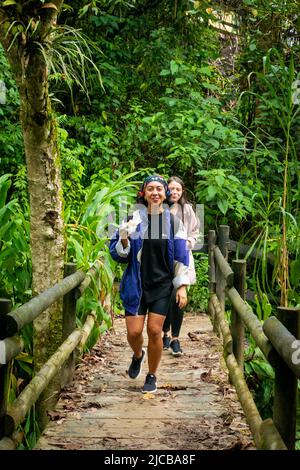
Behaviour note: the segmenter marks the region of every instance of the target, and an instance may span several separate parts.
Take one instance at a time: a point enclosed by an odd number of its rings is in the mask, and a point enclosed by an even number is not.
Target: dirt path
[[[126,373],[131,357],[131,351],[127,343],[123,319],[115,319],[115,333],[107,333],[90,354],[86,355],[76,372],[73,385],[64,391],[56,409],[51,416],[52,420],[44,432],[37,445],[38,449],[119,450],[123,449],[136,450],[200,450],[253,449],[253,444],[249,430],[234,390],[229,384],[226,370],[223,364],[220,342],[212,331],[210,320],[205,314],[185,316],[182,332],[182,346],[185,354],[179,358],[174,358],[169,351],[164,351],[158,375],[158,390],[156,394],[144,394],[140,392],[147,370],[147,362],[145,361],[142,374],[136,381],[129,379]]]

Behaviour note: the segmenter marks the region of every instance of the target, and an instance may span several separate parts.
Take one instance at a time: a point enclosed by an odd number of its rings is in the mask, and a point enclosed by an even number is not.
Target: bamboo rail
[[[96,314],[93,310],[90,314],[88,314],[84,325],[82,328],[82,337],[78,346],[79,350],[82,350],[90,334],[95,323],[96,318]]]
[[[223,256],[218,246],[215,246],[213,250],[214,252],[216,262],[218,267],[219,267],[223,277],[225,279],[227,286],[232,286],[233,284],[233,280],[234,274],[230,266],[226,260]]]
[[[77,271],[77,272],[65,278],[61,281],[13,311],[4,316],[0,316],[0,340],[10,336],[11,336],[21,329],[22,327],[31,322],[41,313],[51,305],[81,283],[85,278],[85,273],[81,271]]]
[[[82,330],[75,330],[62,344],[46,363],[42,367],[39,371],[20,394],[11,406],[9,406],[5,415],[4,416],[4,432],[7,437],[14,432],[19,424],[22,423],[25,418],[27,413],[54,376],[81,340],[82,334]]]
[[[275,317],[271,316],[264,322],[263,329],[266,335],[269,339],[278,353],[285,362],[289,368],[298,379],[300,379],[300,341],[295,338],[279,320]]]
[[[228,261],[229,252],[238,250],[243,253],[250,248],[245,245],[239,244],[229,239],[229,227],[224,225],[219,227],[219,247],[215,231],[209,231],[207,244],[194,252],[208,252],[209,262],[209,285],[210,297],[208,310],[212,318],[214,329],[222,339],[225,359],[229,372],[231,381],[234,385],[248,422],[257,448],[270,449],[293,449],[295,441],[295,414],[297,383],[300,373],[299,361],[294,361],[295,345],[299,347],[300,309],[296,309],[297,313],[292,322],[287,312],[279,312],[280,321],[273,316],[262,325],[245,300],[247,293],[245,285],[246,260],[236,260],[231,267]],[[81,271],[76,271],[73,264],[66,265],[65,278],[52,287],[15,310],[10,312],[9,301],[0,298],[0,377],[0,436],[0,449],[13,449],[23,439],[16,430],[32,406],[58,371],[62,367],[63,383],[68,383],[73,375],[75,364],[75,356],[83,348],[95,322],[95,311],[88,314],[86,321],[81,329],[75,329],[76,307],[76,300],[90,284],[92,278],[99,269],[99,260],[86,274]],[[11,406],[7,407],[5,398],[11,361],[23,348],[23,341],[17,336],[12,336],[24,326],[32,321],[60,297],[64,297],[63,332],[63,343],[44,365]],[[262,420],[243,376],[243,357],[244,327],[246,327],[269,362],[275,369],[275,402],[273,419]],[[225,317],[225,302],[227,298],[232,306],[232,320],[230,328]],[[249,256],[254,257],[262,254],[254,250]],[[290,411],[287,418],[286,410],[290,404]],[[274,259],[270,255],[267,260],[272,263]]]
[[[18,336],[12,336],[14,337],[7,338],[3,340],[0,340],[0,364],[4,365],[9,363],[8,362],[15,357],[23,350],[24,346],[24,342],[22,338]]]
[[[229,239],[229,226],[220,226],[218,231],[219,235],[219,247],[214,230],[208,233],[208,241],[210,296],[208,307],[208,312],[212,319],[213,328],[222,338],[225,359],[229,372],[231,382],[235,387],[253,436],[256,447],[260,449],[280,450],[295,449],[297,398],[297,381],[300,377],[300,308],[278,308],[278,318],[272,316],[262,325],[251,308],[245,301],[247,297],[246,284],[246,260],[234,260],[231,267],[228,261],[228,250],[244,252],[250,248],[245,245],[239,244]],[[244,346],[244,332],[245,326],[264,355],[275,370],[275,387],[273,419],[269,418],[263,421],[257,409],[244,378],[243,364]],[[230,329],[225,317],[225,303],[226,299],[230,301],[232,311]],[[261,256],[260,250],[253,250],[250,256]],[[269,263],[274,262],[274,258],[271,254],[268,258]]]
[[[220,325],[223,338],[224,354],[225,361],[229,372],[231,382],[235,387],[238,397],[248,422],[255,444],[258,449],[267,448],[265,449],[280,450],[287,449],[272,420],[268,420],[267,422],[263,422],[246,382],[241,368],[232,352],[232,339],[229,328],[217,297],[214,293],[210,300],[209,308],[214,309]]]
[[[250,306],[245,303],[245,302],[240,296],[236,289],[233,287],[227,290],[227,294],[235,310],[242,320],[255,340],[257,344],[265,356],[270,362],[274,362],[273,358],[274,354],[274,349],[271,343],[264,333],[263,328],[257,317],[253,312]]]
[[[86,274],[81,271],[76,271],[76,267],[73,263],[65,264],[65,278],[12,312],[9,299],[0,299],[0,439],[0,450],[14,449],[22,440],[22,435],[15,430],[23,422],[30,409],[57,373],[61,369],[62,385],[69,383],[72,379],[75,368],[75,356],[81,352],[90,334],[95,322],[96,316],[95,312],[88,313],[86,321],[81,329],[76,329],[76,299],[82,294],[89,284],[93,275],[98,271],[93,267]],[[9,377],[12,361],[23,349],[24,345],[22,338],[16,335],[12,336],[24,326],[32,321],[53,303],[62,297],[64,298],[63,307],[63,343],[43,366],[11,405],[7,407],[7,400]]]
[[[227,322],[223,311],[216,295],[217,294],[213,294],[211,297],[210,301],[213,307],[215,312],[215,316],[217,319],[219,324],[223,339],[223,345],[225,353],[225,355],[232,354],[233,348],[232,343],[232,339],[229,327]]]

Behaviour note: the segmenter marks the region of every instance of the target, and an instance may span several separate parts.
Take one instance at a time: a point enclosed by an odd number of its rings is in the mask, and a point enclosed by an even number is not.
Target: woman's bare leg
[[[143,337],[143,330],[145,319],[145,315],[138,315],[134,316],[125,316],[127,332],[127,338],[128,342],[132,349],[134,353],[135,357],[139,359],[142,355]]]
[[[147,327],[148,341],[148,365],[150,374],[156,374],[157,369],[159,365],[162,353],[163,346],[162,337],[162,329],[165,318],[163,315],[158,314],[150,312],[148,315]]]

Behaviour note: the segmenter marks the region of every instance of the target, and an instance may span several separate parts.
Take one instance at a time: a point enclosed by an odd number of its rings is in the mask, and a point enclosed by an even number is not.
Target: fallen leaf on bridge
[[[187,388],[187,386],[173,385],[168,383],[166,384],[161,385],[157,388],[161,389],[172,390],[186,390]]]
[[[212,377],[212,369],[210,369],[207,371],[202,372],[200,376],[201,380],[206,382],[210,382]]]
[[[57,421],[63,418],[65,418],[65,415],[60,413],[56,411],[48,411],[47,414],[50,418],[51,421]]]
[[[104,405],[98,402],[89,402],[85,403],[80,407],[84,409],[89,408],[102,408]]]
[[[146,393],[143,395],[143,399],[146,400],[153,399],[154,397],[155,396],[151,393]]]
[[[188,332],[188,334],[189,338],[193,341],[200,341],[200,339],[196,333],[192,332]]]

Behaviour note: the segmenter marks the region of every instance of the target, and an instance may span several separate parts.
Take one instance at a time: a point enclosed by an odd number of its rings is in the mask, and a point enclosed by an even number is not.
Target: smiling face
[[[158,182],[155,181],[148,183],[144,190],[144,198],[147,202],[150,207],[152,206],[153,208],[161,206],[165,199],[166,199],[166,195],[165,190],[163,184],[162,184]]]
[[[181,184],[175,181],[171,181],[168,186],[169,189],[171,193],[170,198],[169,198],[171,202],[175,202],[174,203],[179,201],[182,195],[183,191]]]

